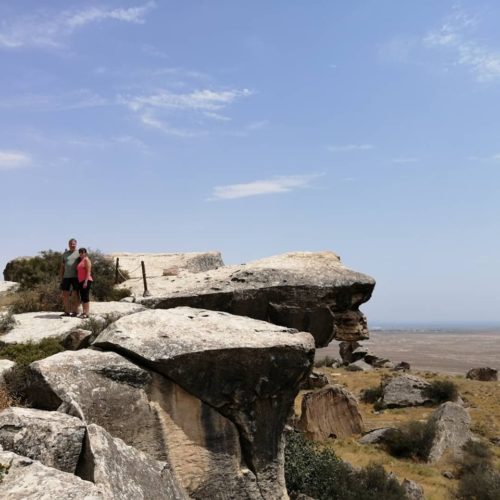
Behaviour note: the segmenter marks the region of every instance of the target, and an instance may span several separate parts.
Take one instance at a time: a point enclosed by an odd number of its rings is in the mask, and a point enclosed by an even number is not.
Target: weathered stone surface
[[[312,372],[309,376],[305,381],[303,386],[300,388],[303,390],[310,390],[315,389],[322,388],[329,384],[328,378],[325,374],[317,372]]]
[[[369,351],[365,354],[364,359],[364,361],[374,367],[384,367],[386,363],[390,362],[387,358],[383,358],[376,355]]]
[[[11,281],[0,281],[0,295],[13,291],[18,287],[18,283]]]
[[[479,368],[474,368],[468,371],[465,378],[469,379],[483,381],[498,381],[498,370],[487,367],[483,367]]]
[[[359,441],[362,444],[375,444],[384,442],[384,439],[388,433],[390,434],[394,428],[386,427],[372,430],[362,436]]]
[[[85,429],[83,423],[77,418],[58,412],[51,412],[27,408],[10,407],[0,412],[0,444],[4,449],[38,461],[49,467],[53,467],[62,471],[74,473],[81,450]]]
[[[402,361],[398,363],[393,367],[394,372],[395,371],[401,371],[405,372],[410,370],[410,365],[408,362]]]
[[[346,364],[349,364],[355,361],[352,356],[354,350],[360,347],[359,343],[355,341],[351,342],[345,341],[339,342],[339,353],[343,362]]]
[[[111,301],[109,302],[91,302],[90,307],[90,311],[91,315],[96,315],[101,316],[109,314],[117,317],[121,317],[126,315],[131,314],[145,310],[145,307],[135,303],[130,303],[119,301]]]
[[[77,473],[83,479],[94,482],[106,499],[163,500],[184,500],[189,498],[182,488],[178,485],[166,463],[157,461],[145,453],[127,445],[120,439],[113,437],[99,426],[92,424],[87,427],[84,454]]]
[[[110,254],[111,259],[115,260],[119,257],[119,265],[120,269],[127,271],[131,278],[142,278],[141,261],[144,261],[147,275],[148,281],[153,278],[162,276],[165,269],[176,270],[179,272],[186,271],[192,273],[197,273],[215,269],[224,265],[220,252],[200,252],[178,253],[131,253],[120,252]],[[142,281],[137,279],[125,282],[125,287],[130,288],[141,296],[143,290],[142,285]]]
[[[184,389],[215,409],[235,424],[239,434],[244,462],[256,476],[259,489],[265,497],[280,498],[284,495],[282,452],[282,432],[299,387],[311,369],[314,353],[314,341],[309,334],[226,313],[180,307],[164,311],[148,311],[122,318],[99,335],[93,345],[118,351],[134,357],[149,367],[173,380]]]
[[[4,383],[4,374],[9,371],[15,366],[16,366],[16,363],[10,360],[6,359],[0,359],[0,385]]]
[[[8,473],[4,475],[0,483],[0,498],[7,500],[23,500],[27,499],[46,500],[100,500],[104,498],[93,483],[83,480],[72,474],[43,465],[39,462],[8,451],[0,451],[0,464],[8,469]]]
[[[198,274],[185,274],[176,278],[162,277],[149,280],[148,285],[153,297],[138,298],[139,302],[151,308],[166,309],[179,306],[188,306],[223,311],[254,318],[312,333],[318,346],[326,346],[334,336],[338,340],[357,340],[369,337],[365,316],[358,310],[359,306],[370,298],[375,283],[372,278],[350,270],[343,266],[337,256],[330,252],[297,252],[275,256],[238,266],[228,266]]]
[[[403,375],[393,378],[387,383],[383,389],[382,403],[386,407],[391,408],[423,405],[432,401],[425,393],[430,384],[424,380],[412,375]]]
[[[321,441],[330,438],[342,438],[363,432],[363,421],[355,398],[346,389],[339,385],[328,386],[320,390],[305,394],[302,400],[301,416],[299,421],[298,426],[310,439]]]
[[[76,329],[71,331],[66,335],[65,335],[61,341],[61,345],[68,350],[77,350],[89,347],[92,336],[92,332],[89,330],[80,329]]]
[[[436,432],[428,458],[428,462],[434,463],[438,461],[445,453],[454,458],[459,458],[462,454],[462,447],[472,436],[470,429],[470,417],[466,409],[458,403],[450,402],[446,402],[439,407],[430,417],[429,422],[435,425]]]
[[[373,367],[364,361],[365,360],[360,359],[348,365],[346,368],[347,371],[372,371]]]
[[[416,482],[408,479],[404,479],[401,484],[405,491],[408,500],[424,500],[424,492],[423,487]]]

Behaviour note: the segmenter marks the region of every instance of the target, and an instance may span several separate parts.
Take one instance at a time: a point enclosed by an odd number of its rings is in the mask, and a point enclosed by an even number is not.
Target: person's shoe
[[[68,315],[72,317],[76,317],[79,315],[75,312],[71,313]]]
[[[83,313],[78,316],[78,317],[82,319],[87,319],[90,317],[86,314]]]
[[[61,314],[60,317],[69,317],[72,315],[69,313],[65,312]]]

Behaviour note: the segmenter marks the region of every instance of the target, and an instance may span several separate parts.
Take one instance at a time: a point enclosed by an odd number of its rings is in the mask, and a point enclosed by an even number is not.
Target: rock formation
[[[341,438],[348,437],[354,434],[359,434],[363,432],[363,421],[356,400],[346,389],[339,385],[325,386],[323,389],[305,394],[302,400],[301,416],[298,424],[298,428],[305,432],[306,436],[314,440],[321,441],[331,438]]]
[[[498,370],[487,367],[483,367],[479,368],[474,368],[468,371],[465,378],[469,379],[483,381],[498,381]]]
[[[385,407],[390,408],[422,405],[432,402],[431,398],[426,394],[426,389],[431,385],[424,380],[412,375],[403,375],[392,378],[383,388],[382,403]]]
[[[370,298],[375,284],[373,278],[347,269],[336,255],[330,252],[313,253],[309,252],[297,252],[279,255],[237,266],[228,266],[198,274],[187,274],[174,278],[158,278],[148,281],[152,297],[138,298],[138,302],[150,308],[165,309],[180,306],[188,306],[223,311],[254,318],[312,333],[317,347],[326,346],[332,339],[352,341],[369,337],[365,316],[359,311],[359,306]]]

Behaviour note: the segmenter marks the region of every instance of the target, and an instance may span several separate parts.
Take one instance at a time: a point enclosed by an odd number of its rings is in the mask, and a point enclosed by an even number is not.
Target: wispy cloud
[[[452,14],[447,17],[445,21],[439,29],[429,32],[423,39],[424,46],[428,48],[439,48],[450,51],[454,56],[454,64],[461,65],[469,68],[479,82],[483,82],[496,80],[500,79],[500,50],[478,42],[474,38],[474,31],[479,22],[477,18],[469,16],[460,9],[455,8]]]
[[[394,163],[401,164],[416,163],[420,161],[420,159],[416,157],[399,157],[397,158],[393,158],[392,161]]]
[[[363,151],[370,150],[374,148],[375,147],[371,144],[349,144],[345,145],[335,145],[327,146],[327,149],[332,152],[344,152]]]
[[[47,95],[39,94],[31,94],[16,96],[11,96],[0,101],[0,108],[8,109],[19,108],[30,108],[30,110],[45,111],[65,110],[74,109],[99,107],[113,104],[113,99],[109,99],[93,92],[87,89],[78,89],[73,91],[57,94]]]
[[[312,180],[319,175],[293,175],[289,176],[274,177],[270,179],[253,181],[248,183],[236,184],[214,187],[210,200],[235,199],[254,196],[289,192],[298,189],[307,187]]]
[[[177,127],[173,126],[167,122],[163,121],[159,119],[149,112],[144,112],[140,117],[141,123],[147,126],[160,131],[167,135],[173,136],[181,138],[188,138],[199,137],[207,134],[207,132],[203,130],[191,130]]]
[[[155,2],[151,1],[142,5],[126,8],[109,9],[101,7],[89,7],[76,11],[66,11],[56,14],[46,11],[40,12],[36,15],[27,16],[12,20],[4,20],[0,26],[0,48],[9,49],[16,49],[28,47],[39,48],[49,48],[60,47],[63,40],[77,30],[89,24],[111,20],[123,22],[140,24],[145,22],[145,17],[148,12],[155,7]]]
[[[30,165],[32,161],[30,156],[25,153],[17,151],[12,151],[0,150],[0,170],[7,170],[21,168]]]

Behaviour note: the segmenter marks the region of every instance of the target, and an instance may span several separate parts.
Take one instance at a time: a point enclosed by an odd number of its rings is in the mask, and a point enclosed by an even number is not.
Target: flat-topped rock
[[[391,379],[383,388],[382,402],[383,406],[390,408],[422,405],[432,402],[432,398],[427,394],[427,390],[430,386],[429,382],[415,376],[405,374]]]
[[[263,498],[282,498],[284,490],[282,432],[300,386],[311,370],[314,353],[314,341],[310,334],[243,317],[215,311],[180,307],[167,310],[150,310],[121,318],[101,333],[94,342],[94,346],[123,353],[169,378],[189,393],[215,409],[233,423],[239,431],[243,459],[256,476],[259,489],[268,493]]]
[[[0,483],[0,498],[12,500],[36,499],[43,500],[103,500],[104,496],[92,482],[83,480],[73,474],[65,472],[43,465],[39,462],[8,451],[0,451],[0,465],[8,469],[8,473],[4,474]]]
[[[163,276],[165,270],[171,270],[172,273],[186,271],[192,273],[197,273],[215,269],[224,265],[220,252],[214,251],[210,252],[167,253],[138,253],[118,252],[110,254],[111,259],[115,260],[119,257],[119,268],[128,272],[131,278],[142,278],[141,261],[145,262],[146,273],[148,278],[159,277]],[[136,282],[126,282],[127,287],[135,288]],[[142,280],[138,285],[142,288]]]
[[[138,312],[142,311],[146,309],[146,307],[136,303],[123,302],[119,301],[112,301],[108,302],[90,302],[90,315],[101,315],[111,314],[115,315],[119,317]]]
[[[342,265],[338,256],[331,252],[295,252],[283,254],[236,266],[225,266],[218,269],[196,274],[185,274],[175,277],[161,277],[148,280],[148,287],[152,297],[138,297],[138,301],[149,308],[166,309],[179,306],[187,306],[222,311],[258,319],[312,333],[318,346],[326,346],[334,337],[339,340],[357,340],[369,337],[365,318],[358,308],[371,297],[375,281],[368,276],[353,271]]]
[[[13,291],[18,287],[18,283],[17,282],[9,281],[0,281],[0,295],[8,292]]]

